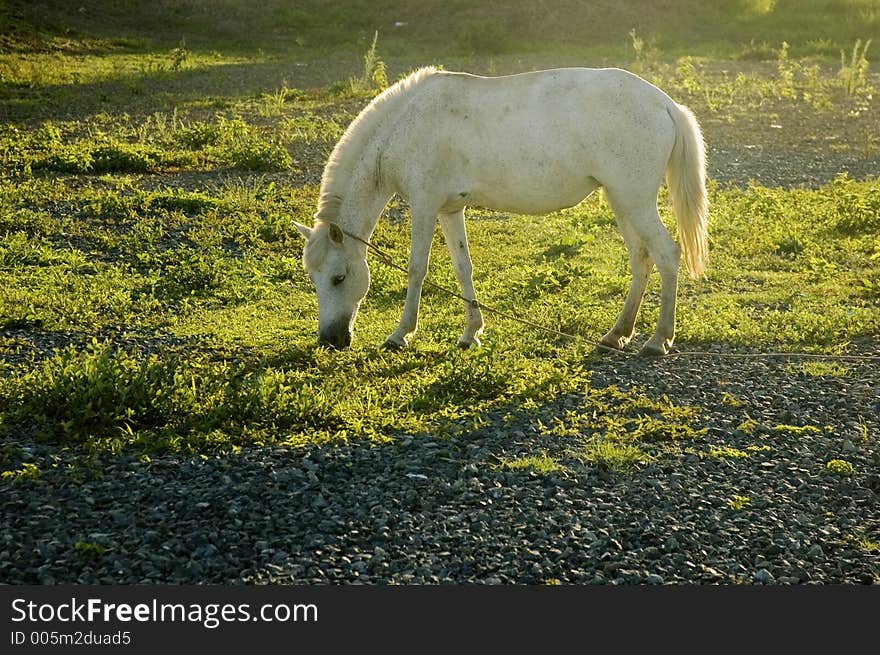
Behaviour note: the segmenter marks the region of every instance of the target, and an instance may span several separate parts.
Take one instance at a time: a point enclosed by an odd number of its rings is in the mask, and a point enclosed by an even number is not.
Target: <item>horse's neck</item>
[[[374,170],[363,170],[367,168],[363,163],[351,178],[351,184],[341,203],[337,222],[342,228],[363,239],[369,240],[377,224],[381,214],[392,195],[392,191],[376,177]]]

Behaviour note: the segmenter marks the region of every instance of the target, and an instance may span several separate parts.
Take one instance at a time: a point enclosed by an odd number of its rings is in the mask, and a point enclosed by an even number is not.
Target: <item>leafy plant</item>
[[[848,476],[853,475],[855,471],[853,465],[848,461],[840,459],[833,459],[826,463],[826,470],[831,473],[842,476]]]
[[[41,472],[37,465],[29,462],[27,462],[22,464],[21,468],[13,470],[7,470],[0,473],[0,477],[4,480],[10,480],[17,482],[33,481],[39,479],[41,476]]]
[[[363,58],[363,72],[361,76],[357,78],[350,78],[349,83],[352,92],[356,94],[371,94],[385,89],[388,85],[388,80],[385,62],[381,58],[378,53],[378,31],[375,31],[371,44]]]
[[[844,90],[848,96],[862,96],[870,94],[872,90],[868,79],[869,61],[865,55],[871,43],[871,38],[862,43],[861,39],[856,39],[848,62],[844,51],[840,50],[840,67],[838,75],[842,81]]]

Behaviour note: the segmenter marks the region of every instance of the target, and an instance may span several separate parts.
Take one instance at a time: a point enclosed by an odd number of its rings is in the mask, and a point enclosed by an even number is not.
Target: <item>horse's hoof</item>
[[[650,357],[655,358],[662,357],[668,354],[668,349],[664,347],[660,347],[646,344],[645,346],[641,348],[638,354],[641,357]]]
[[[614,352],[619,352],[623,350],[623,348],[617,345],[600,341],[600,342],[596,344],[596,352],[600,354],[608,354]]]
[[[460,338],[457,343],[458,348],[465,350],[472,348],[478,348],[481,346],[481,342],[478,337],[473,337],[469,339]]]
[[[408,345],[405,341],[401,343],[390,338],[387,338],[382,345],[382,349],[393,351],[397,351],[405,349]]]
[[[600,339],[597,348],[601,352],[607,352],[610,350],[623,351],[631,338],[626,336],[618,335],[613,332],[609,332]]]

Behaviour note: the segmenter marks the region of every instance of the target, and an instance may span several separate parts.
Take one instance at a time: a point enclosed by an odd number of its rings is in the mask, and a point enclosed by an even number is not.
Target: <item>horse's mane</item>
[[[332,221],[336,219],[354,168],[358,162],[364,147],[373,135],[378,124],[399,105],[402,99],[408,96],[410,91],[428,77],[437,72],[437,67],[427,66],[417,70],[376,96],[348,127],[334,148],[324,169],[322,178],[316,219]]]

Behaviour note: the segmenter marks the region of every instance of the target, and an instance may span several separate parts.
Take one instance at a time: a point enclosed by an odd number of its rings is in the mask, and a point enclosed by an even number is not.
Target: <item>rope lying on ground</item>
[[[455,291],[426,279],[422,283],[449,296],[457,298],[481,310],[560,337],[575,341],[581,341],[600,350],[626,357],[638,356],[638,352],[622,350],[573,334],[545,326],[511,314],[476,300],[467,298]],[[664,358],[679,357],[707,357],[737,359],[776,358],[791,358],[861,362],[880,361],[880,355],[855,355],[773,351],[756,353],[730,353],[703,351],[674,351],[665,355]],[[343,229],[344,234],[364,244],[387,266],[408,275],[408,269],[394,262],[391,254],[368,241]]]

